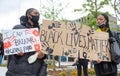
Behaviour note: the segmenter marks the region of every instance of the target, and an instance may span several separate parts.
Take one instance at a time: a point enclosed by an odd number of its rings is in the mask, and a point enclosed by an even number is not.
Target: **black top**
[[[3,57],[4,53],[3,42],[4,41],[0,40],[0,46],[1,44],[0,49],[0,55],[2,55]]]

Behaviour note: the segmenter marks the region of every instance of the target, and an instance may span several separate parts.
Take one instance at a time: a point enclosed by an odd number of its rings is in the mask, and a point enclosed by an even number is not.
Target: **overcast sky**
[[[42,1],[46,1],[44,0],[0,0],[0,30],[11,29],[12,29],[13,26],[17,24],[19,24],[19,18],[20,16],[25,14],[25,12],[27,9],[33,7],[31,8],[35,8],[40,11],[40,7],[42,3],[45,3]],[[86,2],[83,0],[65,0],[63,1],[67,1],[62,3],[68,3],[70,4],[66,7],[68,8],[64,10],[63,15],[65,18],[71,20],[76,19],[84,15],[81,14],[80,16],[80,13],[73,13],[73,9],[78,8],[80,8],[82,3]],[[112,14],[114,12],[110,10]],[[42,20],[44,18],[41,18],[41,22]],[[103,10],[104,12],[104,9]]]
[[[38,9],[40,8],[40,0],[0,0],[0,30],[3,29],[11,29],[14,25],[19,24],[19,18],[20,16],[25,14],[25,12],[27,9],[32,7]]]

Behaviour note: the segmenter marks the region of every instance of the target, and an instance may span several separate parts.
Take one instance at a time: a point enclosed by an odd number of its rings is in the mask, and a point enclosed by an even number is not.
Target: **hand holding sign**
[[[21,56],[23,56],[25,54],[21,51],[16,55]]]

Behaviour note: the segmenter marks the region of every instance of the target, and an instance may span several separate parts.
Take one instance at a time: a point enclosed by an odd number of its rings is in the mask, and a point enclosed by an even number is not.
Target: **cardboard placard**
[[[111,61],[109,50],[109,41],[108,43],[109,34],[105,32],[97,32],[96,30],[92,29],[89,27],[84,25],[82,26],[78,24],[70,22],[66,23],[65,22],[61,22],[45,20],[43,21],[43,25],[40,26],[41,30],[40,31],[40,39],[42,46],[42,51],[47,54],[49,53],[49,54],[61,56],[76,57],[84,58],[92,60],[96,60],[100,59],[102,61]]]

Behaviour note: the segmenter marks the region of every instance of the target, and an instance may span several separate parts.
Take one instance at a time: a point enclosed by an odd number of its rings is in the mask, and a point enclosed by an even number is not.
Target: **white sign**
[[[19,53],[21,51],[25,53],[28,52],[37,51],[41,50],[40,37],[39,32],[37,28],[32,28],[28,29],[20,29],[6,30],[3,31],[3,35],[4,49],[4,54],[6,55],[10,55]]]

